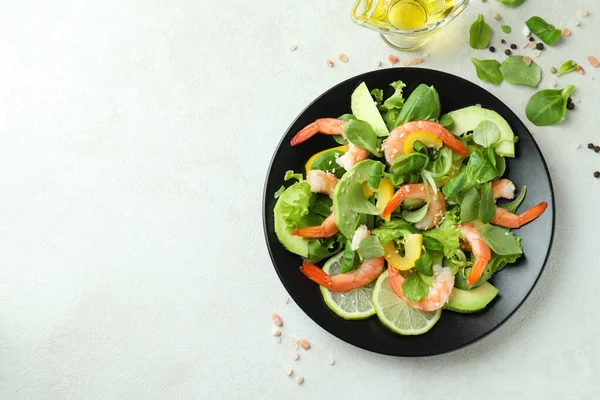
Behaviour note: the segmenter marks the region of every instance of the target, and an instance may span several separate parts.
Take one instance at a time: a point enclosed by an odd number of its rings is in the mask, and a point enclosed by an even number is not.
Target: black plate
[[[503,324],[520,306],[531,292],[544,268],[552,242],[555,216],[553,190],[548,170],[540,150],[526,127],[512,111],[498,99],[482,88],[461,78],[438,71],[416,68],[393,68],[367,73],[347,80],[327,91],[306,108],[291,125],[280,142],[271,162],[265,184],[263,217],[266,240],[275,269],[287,291],[302,310],[321,327],[342,340],[364,349],[383,354],[399,356],[430,356],[453,351],[479,340]],[[400,79],[406,83],[405,93],[410,94],[419,83],[433,85],[439,93],[443,113],[477,104],[496,111],[506,119],[519,138],[516,158],[508,159],[506,176],[514,182],[517,188],[527,184],[528,192],[521,210],[543,201],[548,202],[549,208],[539,219],[515,232],[522,237],[525,256],[515,264],[508,266],[491,281],[501,293],[484,311],[473,314],[460,314],[444,310],[438,323],[426,334],[414,337],[397,335],[381,324],[376,316],[363,321],[346,321],[330,311],[324,302],[317,285],[304,276],[298,269],[302,262],[301,258],[285,250],[278,240],[274,231],[273,210],[275,203],[274,194],[282,184],[285,171],[292,170],[304,173],[304,164],[310,156],[319,151],[336,145],[332,138],[325,135],[317,135],[301,145],[292,148],[288,142],[299,130],[317,118],[338,116],[350,112],[350,95],[363,80],[370,89],[386,88],[386,96],[390,95],[389,83]]]

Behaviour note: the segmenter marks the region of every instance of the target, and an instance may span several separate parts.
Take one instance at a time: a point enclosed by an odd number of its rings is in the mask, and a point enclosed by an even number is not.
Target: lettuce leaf
[[[295,183],[284,191],[279,197],[276,210],[279,216],[286,222],[286,226],[291,230],[298,228],[306,217],[308,216],[313,194],[310,190],[310,185],[305,181]]]
[[[448,211],[444,214],[444,218],[441,224],[437,227],[427,231],[423,232],[424,236],[436,240],[442,244],[445,257],[452,257],[460,245],[461,233],[459,227],[460,221],[458,215],[458,208],[454,208],[453,210]]]
[[[383,224],[370,232],[374,235],[379,239],[382,244],[385,244],[398,239],[403,238],[407,236],[412,233],[416,233],[416,231],[411,224],[403,220],[399,219],[395,219]]]
[[[386,125],[389,130],[396,128],[396,121],[398,118],[401,109],[405,102],[403,91],[406,85],[401,81],[396,81],[389,84],[395,91],[389,98],[383,101],[383,91],[380,89],[374,89],[371,93],[376,102],[381,115]]]

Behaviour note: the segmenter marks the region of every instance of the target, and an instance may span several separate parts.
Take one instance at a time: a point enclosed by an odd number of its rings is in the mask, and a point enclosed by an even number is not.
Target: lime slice
[[[372,303],[372,298],[375,282],[371,282],[370,284],[364,287],[355,289],[348,292],[332,292],[322,286],[320,288],[325,302],[330,309],[339,316],[347,320],[356,320],[369,318],[375,314],[375,310]],[[322,270],[333,276],[340,273],[342,252],[327,260]]]
[[[384,325],[396,333],[403,335],[420,335],[425,333],[431,329],[437,322],[441,315],[441,309],[434,312],[426,312],[418,310],[407,305],[393,290],[389,282],[388,272],[387,270],[377,279],[373,295],[373,303],[377,316]]]

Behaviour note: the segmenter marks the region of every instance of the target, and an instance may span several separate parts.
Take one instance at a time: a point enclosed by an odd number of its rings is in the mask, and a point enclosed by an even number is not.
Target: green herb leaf
[[[395,219],[383,224],[371,231],[371,234],[377,236],[382,244],[390,243],[391,241],[400,239],[417,232],[410,223],[399,219]]]
[[[512,202],[505,204],[499,204],[498,206],[504,209],[513,214],[517,212],[518,208],[522,203],[526,195],[527,191],[527,187],[523,186],[520,193]]]
[[[492,30],[490,26],[486,23],[482,14],[479,14],[475,22],[471,25],[470,32],[470,46],[474,49],[487,49],[489,42],[489,38],[491,34]]]
[[[405,175],[402,174],[398,174],[384,173],[384,177],[390,181],[394,187],[398,187],[405,183],[405,179],[406,181]]]
[[[412,302],[416,302],[428,296],[429,291],[429,287],[422,279],[417,273],[405,280],[402,284],[401,288],[404,295],[407,300]]]
[[[358,266],[359,260],[356,256],[356,252],[352,250],[351,246],[351,242],[349,239],[346,243],[343,255],[341,261],[340,273],[345,273],[349,272],[353,270]]]
[[[399,114],[395,125],[398,126],[407,122],[423,120],[433,120],[439,118],[441,107],[438,94],[433,86],[430,87],[424,84],[420,84],[411,94],[406,100]]]
[[[378,215],[382,212],[367,199],[365,197],[362,188],[362,184],[357,182],[353,182],[347,187],[348,193],[347,202],[346,206],[352,211],[359,214],[372,215]]]
[[[454,124],[454,121],[452,117],[448,114],[445,114],[440,117],[439,122],[441,124],[447,129],[451,129]]]
[[[343,115],[337,118],[337,119],[345,121],[356,120],[358,119],[352,114],[343,114]]]
[[[382,245],[378,237],[374,235],[370,235],[360,241],[359,246],[358,252],[362,260],[363,259],[372,259],[384,256],[384,250]]]
[[[315,200],[313,204],[309,205],[309,210],[312,212],[322,216],[327,217],[331,214],[332,200],[328,196],[322,195],[318,195]]]
[[[427,250],[434,251],[443,252],[444,250],[444,245],[438,240],[432,237],[427,236],[423,236],[423,245]]]
[[[367,181],[370,187],[374,189],[378,189],[383,173],[385,165],[380,162],[375,162],[369,169]]]
[[[465,187],[470,188],[487,182],[497,177],[497,171],[483,154],[478,150],[474,150],[471,154],[466,169],[466,178]]]
[[[473,139],[475,143],[481,146],[486,147],[492,147],[499,140],[500,136],[500,130],[496,124],[490,121],[485,121],[480,122],[473,132]]]
[[[454,196],[463,191],[467,180],[467,173],[466,168],[461,168],[460,172],[446,183],[442,189],[443,194],[446,198],[450,198]]]
[[[481,191],[481,199],[479,205],[479,219],[485,224],[490,223],[495,215],[495,201],[492,194],[491,183],[487,183],[482,186]]]
[[[473,57],[471,60],[475,67],[478,78],[483,81],[498,85],[503,82],[504,79],[500,71],[501,64],[495,60],[480,60]]]
[[[402,175],[407,174],[414,171],[419,171],[426,167],[429,161],[429,157],[425,155],[418,152],[403,154],[396,156],[393,164],[390,169],[390,172],[397,175]]]
[[[560,39],[561,35],[561,30],[556,28],[554,25],[548,23],[544,20],[538,16],[534,16],[527,20],[526,24],[530,31],[540,38],[542,41],[548,45],[553,45]]]
[[[443,249],[435,249],[426,245],[430,250],[443,251],[445,257],[451,257],[459,249],[460,243],[461,233],[459,228],[460,222],[458,214],[458,206],[453,209],[445,212],[443,220],[438,227],[423,232],[424,238],[424,245],[427,241],[431,247],[432,243],[427,239],[432,239],[437,241],[442,244]]]
[[[561,121],[566,114],[568,98],[575,87],[574,85],[569,85],[562,89],[556,90],[549,89],[540,91],[534,94],[528,102],[526,106],[526,114],[528,119],[537,126],[546,126],[553,125]]]
[[[403,96],[403,90],[406,86],[405,83],[399,80],[391,83],[390,86],[395,90],[393,94],[383,103],[383,107],[388,110],[397,109],[401,109],[405,103],[405,100]]]
[[[308,260],[312,263],[317,263],[322,260],[330,257],[337,253],[341,250],[342,245],[333,238],[329,239],[316,239],[311,241],[308,248],[309,254]]]
[[[512,255],[518,255],[522,254],[522,248],[520,244],[520,238],[516,237],[510,230],[489,224],[485,224],[480,231],[483,240],[491,249],[496,254],[505,256]]]
[[[402,218],[407,221],[412,223],[416,223],[422,220],[425,216],[428,210],[429,204],[425,204],[424,206],[417,210],[413,211],[408,211],[406,210],[402,211]]]
[[[371,94],[374,100],[379,107],[382,104],[383,100],[383,90],[381,89],[373,89],[371,92]]]
[[[465,193],[465,194],[460,207],[460,219],[464,222],[469,222],[474,220],[479,217],[479,206],[481,198],[479,191],[475,188],[472,188]]]
[[[338,165],[336,161],[338,158],[344,154],[344,152],[339,150],[332,150],[324,153],[318,156],[311,165],[311,169],[334,173],[340,179],[344,174],[346,172],[345,169]]]
[[[415,265],[415,269],[421,274],[427,276],[433,276],[433,261],[427,250],[425,250],[420,258],[416,260]]]
[[[510,34],[512,31],[511,27],[507,25],[501,25],[501,27],[502,31],[506,34]]]
[[[367,150],[379,157],[381,156],[378,139],[377,135],[369,123],[359,120],[349,120],[344,127],[344,135],[350,142],[359,147]]]
[[[524,62],[522,56],[510,56],[500,65],[500,71],[504,79],[509,83],[526,85],[536,88],[539,84],[542,77],[542,70],[533,60],[529,66]]]
[[[499,1],[509,7],[517,7],[521,5],[526,1],[524,0],[496,0]]]
[[[572,60],[569,60],[562,64],[557,73],[557,77],[567,73],[572,72],[576,70],[578,66],[579,65]]]

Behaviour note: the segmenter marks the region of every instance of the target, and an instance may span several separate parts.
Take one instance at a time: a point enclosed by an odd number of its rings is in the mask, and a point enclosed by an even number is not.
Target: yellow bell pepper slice
[[[315,154],[309,158],[305,165],[305,169],[306,173],[312,169],[312,165],[317,158],[321,155],[328,152],[337,150],[343,153],[347,152],[348,150],[348,145],[342,145],[344,146],[340,146],[321,151]]]
[[[394,195],[394,188],[392,184],[388,179],[382,178],[378,190],[378,196],[376,206],[377,209],[383,212],[388,203]],[[383,219],[388,222],[391,220],[391,215]]]
[[[426,147],[438,149],[442,147],[443,144],[441,139],[435,135],[427,132],[415,132],[407,136],[404,142],[403,150],[405,154],[412,153],[414,152],[414,143],[417,141],[421,141]]]
[[[384,245],[384,257],[391,266],[402,271],[408,270],[414,267],[416,261],[420,258],[422,249],[423,237],[421,234],[411,234],[406,238],[404,243],[405,251],[405,255],[401,256],[397,251],[397,249],[393,241],[389,242]]]
[[[374,189],[369,186],[368,182],[364,181],[362,185],[362,190],[365,197],[365,198],[369,199],[373,194],[377,192],[377,189]]]

